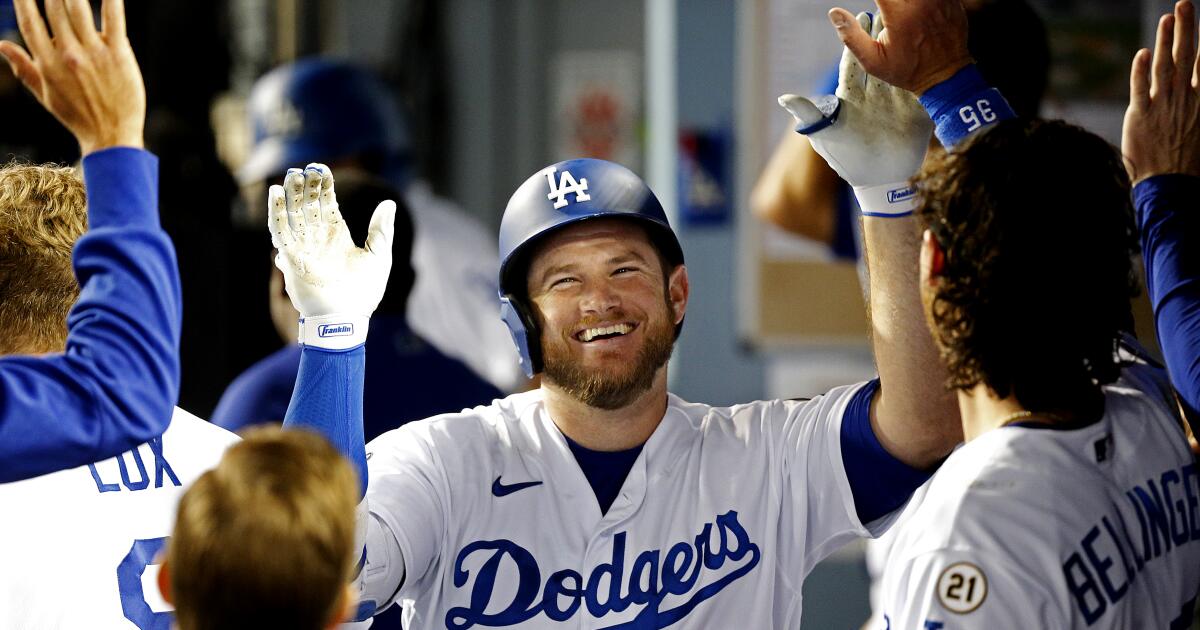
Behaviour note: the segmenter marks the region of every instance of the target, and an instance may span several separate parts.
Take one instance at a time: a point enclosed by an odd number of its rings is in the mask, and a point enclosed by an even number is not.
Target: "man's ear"
[[[690,288],[686,266],[681,264],[675,267],[668,279],[668,290],[667,295],[673,309],[675,319],[674,324],[678,324],[683,321],[686,311]]]
[[[923,233],[920,255],[920,267],[921,279],[922,283],[936,284],[943,272],[945,263],[944,252],[940,244],[930,230],[926,229]]]
[[[165,558],[161,562],[157,577],[157,582],[162,598],[168,603],[174,606],[174,599],[170,582],[168,563]]]

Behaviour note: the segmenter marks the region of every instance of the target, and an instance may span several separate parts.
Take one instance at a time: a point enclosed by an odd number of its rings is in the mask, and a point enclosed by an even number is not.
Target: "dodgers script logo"
[[[625,568],[626,532],[614,534],[611,562],[597,565],[587,577],[572,569],[557,570],[544,579],[538,562],[528,550],[509,540],[476,541],[464,547],[455,560],[453,584],[461,590],[472,579],[469,607],[451,607],[444,620],[449,630],[465,630],[474,626],[502,627],[520,624],[541,613],[558,623],[576,616],[582,605],[593,618],[601,618],[611,612],[621,612],[634,605],[643,607],[633,620],[606,627],[633,630],[665,628],[683,619],[698,605],[748,573],[758,565],[762,553],[738,521],[737,512],[732,510],[716,517],[715,524],[707,522],[693,541],[680,541],[664,553],[658,549],[645,550],[636,556],[627,572]],[[518,577],[516,592],[510,601],[492,601],[501,564],[515,565]],[[728,562],[740,564],[717,579],[701,580],[705,571],[716,572]],[[486,559],[474,574],[465,568],[467,559],[478,554]],[[665,610],[660,605],[669,594],[687,599]],[[601,595],[601,582],[607,582],[607,592]],[[714,547],[712,539],[714,532],[719,540]]]
[[[354,328],[352,323],[343,323],[339,324],[323,324],[318,327],[318,336],[322,338],[338,336],[348,336],[354,334]]]
[[[547,199],[554,200],[554,208],[559,209],[569,204],[566,198],[567,194],[575,194],[575,203],[588,201],[592,198],[587,194],[588,182],[587,178],[582,178],[577,181],[569,171],[563,170],[556,184],[554,174],[558,170],[553,166],[547,168],[545,172],[549,188]]]

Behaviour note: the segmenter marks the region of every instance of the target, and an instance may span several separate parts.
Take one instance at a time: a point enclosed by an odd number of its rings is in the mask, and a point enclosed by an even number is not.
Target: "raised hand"
[[[389,200],[380,203],[373,214],[364,248],[356,247],[338,209],[332,173],[323,164],[310,164],[303,170],[290,168],[282,186],[274,185],[269,189],[270,227],[273,245],[279,252],[274,262],[284,275],[286,289],[294,306],[301,314],[301,343],[330,348],[350,347],[365,340],[367,320],[382,299],[391,265],[391,251],[396,203]]]
[[[919,95],[931,87],[953,76],[955,72],[972,62],[967,47],[967,19],[961,0],[876,0],[884,27],[877,37],[862,27],[850,12],[839,7],[829,11],[829,17],[845,47],[855,55],[868,73],[888,83]]]
[[[837,121],[827,126],[821,124],[830,119],[813,101],[791,94],[781,96],[778,102],[794,116],[816,150],[842,178],[852,185],[866,214],[902,214],[911,210],[911,196],[907,182],[921,167],[934,126],[913,94],[867,74],[859,60],[847,47],[843,52],[839,73]],[[878,21],[865,12],[856,17],[856,26],[869,38],[887,32]]]
[[[1124,118],[1122,147],[1126,168],[1133,183],[1160,174],[1184,174],[1200,176],[1200,66],[1197,62],[1195,10],[1191,0],[1182,0],[1175,5],[1174,13],[1165,15],[1159,20],[1154,51],[1143,49],[1137,53],[1132,64],[1130,103]]]
[[[82,155],[113,146],[142,147],[146,102],[143,80],[126,34],[123,0],[102,0],[102,29],[96,30],[88,0],[44,0],[49,29],[34,0],[14,0],[19,29],[29,51],[11,42],[0,42],[0,53],[7,61],[14,74],[34,95],[78,140]]]

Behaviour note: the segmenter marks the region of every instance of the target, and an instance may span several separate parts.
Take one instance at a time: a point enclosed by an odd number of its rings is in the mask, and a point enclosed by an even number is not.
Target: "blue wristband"
[[[961,69],[951,77],[927,90],[919,99],[934,123],[936,136],[945,148],[952,148],[979,130],[1004,120],[1015,118],[1016,114],[997,89],[989,87],[975,65],[971,64]]]

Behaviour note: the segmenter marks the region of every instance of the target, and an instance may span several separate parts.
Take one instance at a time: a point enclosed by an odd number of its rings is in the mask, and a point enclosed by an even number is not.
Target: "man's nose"
[[[594,313],[601,314],[620,307],[620,297],[608,281],[591,282],[584,292],[580,308],[586,313]]]

